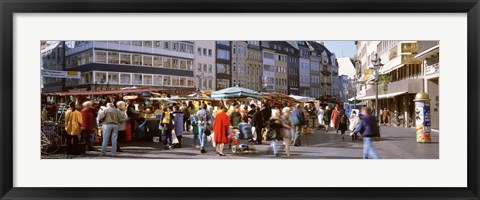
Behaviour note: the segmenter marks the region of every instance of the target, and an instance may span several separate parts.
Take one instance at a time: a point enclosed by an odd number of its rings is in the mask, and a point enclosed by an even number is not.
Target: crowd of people
[[[239,102],[235,102],[227,106],[222,105],[214,107],[208,103],[202,102],[196,106],[190,102],[182,102],[169,105],[153,105],[153,114],[160,120],[159,127],[161,134],[161,140],[166,150],[174,148],[182,148],[184,132],[193,132],[193,145],[198,149],[200,154],[208,153],[205,148],[210,138],[218,156],[225,156],[224,149],[226,144],[231,144],[231,137],[232,131],[237,133],[236,137],[246,139],[250,143],[261,145],[265,140],[269,140],[274,155],[279,157],[279,146],[284,144],[286,156],[290,156],[290,145],[301,146],[300,136],[308,131],[310,120],[318,120],[318,129],[328,132],[333,130],[342,135],[342,141],[347,130],[350,130],[351,139],[356,141],[358,132],[362,136],[364,144],[364,158],[379,158],[372,144],[377,120],[371,114],[371,109],[367,107],[362,108],[360,113],[353,112],[349,118],[344,109],[337,105],[332,109],[328,106],[316,108],[311,104],[306,104],[303,108],[301,104],[296,104],[293,108],[285,107],[271,106],[269,102],[263,102],[259,105],[255,104],[246,105]],[[85,143],[87,151],[96,151],[91,142],[92,135],[97,131],[97,127],[101,128],[102,137],[101,154],[106,156],[108,143],[111,141],[111,155],[113,156],[122,151],[120,143],[125,135],[126,123],[132,124],[130,132],[135,133],[136,128],[135,123],[139,113],[133,104],[122,101],[95,106],[91,101],[85,101],[80,109],[76,102],[71,102],[65,116],[65,129],[67,133],[67,150],[79,143],[78,138]]]

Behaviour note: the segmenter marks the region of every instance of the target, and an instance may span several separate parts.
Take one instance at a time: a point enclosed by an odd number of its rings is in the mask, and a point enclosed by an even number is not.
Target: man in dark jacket
[[[294,133],[293,138],[292,136],[294,146],[300,146],[301,144],[300,136],[302,131],[303,127],[306,123],[305,115],[301,109],[301,105],[299,104],[297,104],[291,114],[291,118],[294,126]]]
[[[360,123],[357,127],[350,135],[352,135],[356,133],[360,133],[362,135],[363,139],[363,158],[367,160],[369,156],[374,159],[379,159],[379,157],[373,145],[373,138],[375,134],[377,127],[377,121],[375,117],[371,115],[371,108],[369,107],[363,107],[361,111],[362,115],[361,121]]]
[[[256,139],[256,143],[258,144],[262,144],[262,130],[264,127],[264,117],[259,107],[257,107],[252,119],[252,126],[255,127],[255,132],[257,137]]]
[[[82,141],[84,141],[87,149],[85,150],[91,151],[95,151],[91,144],[91,137],[95,130],[95,116],[93,108],[93,102],[91,101],[87,101],[83,103],[83,109],[81,110],[82,120],[81,128],[82,132],[81,137],[82,135]]]

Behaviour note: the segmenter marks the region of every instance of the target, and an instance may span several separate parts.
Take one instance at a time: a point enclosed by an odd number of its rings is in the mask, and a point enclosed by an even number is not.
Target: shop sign
[[[430,65],[426,65],[425,68],[425,75],[430,75],[438,72],[439,68],[439,63],[437,63]]]
[[[42,70],[41,72],[41,76],[44,77],[61,78],[69,78],[80,79],[80,74],[82,74],[78,71],[66,71],[48,70]]]
[[[417,64],[420,62],[416,60],[415,61],[414,54],[402,54],[401,56],[401,60],[402,64]]]
[[[178,94],[176,95],[180,94],[187,95],[192,93],[192,91],[186,90],[175,90],[175,94]]]
[[[397,57],[397,55],[398,51],[396,47],[394,48],[393,48],[390,50],[389,57],[390,60],[396,57]]]
[[[401,46],[401,53],[406,53],[417,54],[418,52],[418,47],[417,43],[402,43]]]

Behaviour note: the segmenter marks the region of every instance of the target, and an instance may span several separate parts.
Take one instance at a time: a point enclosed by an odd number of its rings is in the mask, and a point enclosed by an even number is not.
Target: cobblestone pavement
[[[291,146],[291,157],[286,157],[284,151],[280,153],[280,158],[274,157],[272,153],[268,151],[270,142],[266,142],[262,145],[254,145],[257,151],[242,153],[233,153],[226,144],[224,152],[228,155],[224,157],[220,157],[215,153],[215,149],[210,142],[206,146],[207,154],[202,154],[193,145],[193,136],[191,132],[184,135],[184,143],[182,148],[177,148],[170,150],[164,150],[164,145],[161,143],[155,143],[151,141],[137,141],[123,144],[122,150],[125,152],[118,152],[115,157],[110,156],[108,152],[106,156],[100,156],[100,145],[94,146],[99,150],[95,151],[87,151],[85,155],[67,157],[63,151],[53,155],[42,155],[42,159],[150,159],[277,159],[281,158],[286,159],[362,159],[362,139],[352,141],[347,132],[343,141],[341,134],[333,130],[328,132],[316,130],[315,133],[305,136],[301,136],[303,146],[297,147]],[[431,132],[432,139],[432,143],[416,143],[415,130],[411,128],[400,128],[388,126],[381,126],[381,140],[374,143],[381,158],[384,159],[439,159],[439,132]]]

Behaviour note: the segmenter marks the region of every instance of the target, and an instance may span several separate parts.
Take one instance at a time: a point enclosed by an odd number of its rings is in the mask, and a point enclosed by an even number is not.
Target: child
[[[191,115],[190,118],[191,126],[193,127],[193,131],[194,137],[193,144],[198,150],[199,146],[199,140],[198,125],[197,126],[195,115]]]

